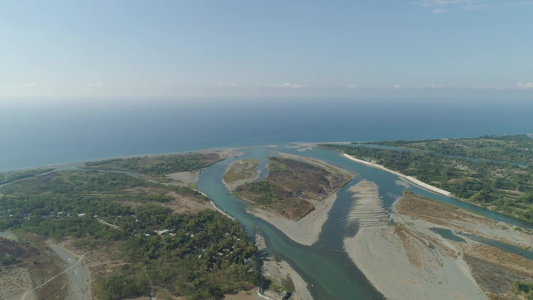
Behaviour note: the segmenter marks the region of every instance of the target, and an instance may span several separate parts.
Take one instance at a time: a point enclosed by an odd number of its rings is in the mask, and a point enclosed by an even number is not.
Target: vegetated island
[[[487,299],[514,299],[518,296],[531,298],[533,294],[533,260],[480,242],[478,238],[494,239],[533,253],[533,231],[507,225],[459,208],[448,205],[407,192],[393,206],[389,216],[383,209],[376,185],[368,181],[363,181],[349,188],[356,200],[351,210],[349,220],[358,224],[359,229],[354,237],[348,237],[344,239],[345,248],[349,256],[375,287],[389,299]]]
[[[210,153],[175,155],[163,156],[120,159],[88,163],[77,170],[50,172],[32,176],[23,175],[0,188],[0,263],[0,298],[43,299],[47,298],[106,299],[119,299],[141,297],[204,299],[221,298],[226,294],[253,288],[258,283],[259,273],[255,256],[257,249],[247,238],[239,223],[215,211],[208,198],[190,186],[173,182],[164,175],[179,172],[197,172],[200,168],[227,157],[229,153],[214,152]]]
[[[257,180],[260,175],[260,171],[255,169],[259,166],[259,160],[255,159],[242,159],[234,162],[229,165],[222,179],[224,184],[228,190],[233,192],[237,187],[247,183],[250,183]]]
[[[246,183],[235,188],[234,195],[258,205],[250,208],[250,212],[275,226],[296,242],[306,245],[310,245],[317,241],[323,224],[327,219],[328,213],[336,197],[336,192],[354,177],[354,173],[328,164],[319,160],[278,152],[276,156],[268,157],[268,175],[263,181]]]
[[[339,150],[358,159],[373,163],[416,179],[441,190],[448,191],[456,198],[529,222],[533,222],[533,166],[531,162],[533,155],[533,139],[526,135],[516,135],[514,136],[488,136],[477,138],[440,140],[377,142],[378,147],[359,143],[351,145],[320,145],[326,148]],[[478,155],[484,159],[476,157],[459,157],[455,155]],[[517,161],[521,164],[504,161]],[[397,146],[406,149],[393,148]],[[388,148],[379,148],[384,145]],[[490,160],[495,158],[499,161]]]

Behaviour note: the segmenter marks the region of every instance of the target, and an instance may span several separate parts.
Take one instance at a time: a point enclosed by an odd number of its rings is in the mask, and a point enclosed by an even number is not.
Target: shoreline
[[[214,148],[205,148],[194,150],[188,150],[173,152],[154,153],[148,154],[144,153],[118,156],[112,156],[100,158],[92,158],[78,161],[68,162],[62,162],[47,164],[32,166],[28,166],[12,169],[0,169],[0,173],[21,172],[39,169],[54,169],[52,172],[57,169],[72,168],[77,168],[82,166],[88,162],[95,162],[119,159],[126,159],[144,157],[154,157],[178,155],[184,154],[205,153],[213,153],[226,154],[230,155],[226,159],[234,155],[239,157],[240,153],[236,150],[248,147],[216,147]]]
[[[341,155],[348,159],[367,166],[383,170],[390,173],[395,175],[402,179],[403,179],[423,189],[436,193],[446,196],[451,196],[451,193],[447,191],[428,184],[421,181],[411,176],[405,175],[396,171],[391,170],[381,165],[363,160],[354,157],[345,153]]]

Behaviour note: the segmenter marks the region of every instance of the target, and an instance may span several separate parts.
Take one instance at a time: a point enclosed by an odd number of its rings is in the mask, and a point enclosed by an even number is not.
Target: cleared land
[[[27,300],[38,299],[65,299],[68,291],[67,286],[68,282],[66,276],[63,272],[63,261],[59,258],[53,252],[40,237],[29,233],[17,232],[20,239],[16,241],[0,238],[0,253],[17,258],[11,264],[0,266],[0,299],[23,299]]]

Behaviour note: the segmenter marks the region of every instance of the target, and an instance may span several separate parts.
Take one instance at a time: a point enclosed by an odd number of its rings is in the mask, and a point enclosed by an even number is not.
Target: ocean
[[[78,99],[9,101],[4,99],[0,104],[0,171],[12,170],[40,166],[64,164],[115,157],[188,151],[210,148],[276,144],[285,144],[293,142],[359,141],[464,137],[526,133],[533,132],[533,101],[441,99],[305,99],[301,98],[283,99],[247,98],[231,99],[137,99]]]

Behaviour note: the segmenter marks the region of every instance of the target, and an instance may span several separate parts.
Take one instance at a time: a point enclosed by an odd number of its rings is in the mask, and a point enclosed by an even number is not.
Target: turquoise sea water
[[[54,165],[120,156],[187,151],[208,148],[276,144],[293,142],[354,141],[464,137],[494,134],[533,133],[533,101],[482,100],[440,99],[417,100],[401,99],[238,99],[117,99],[105,100],[33,101],[31,105],[7,101],[0,102],[0,171],[47,165]]]

